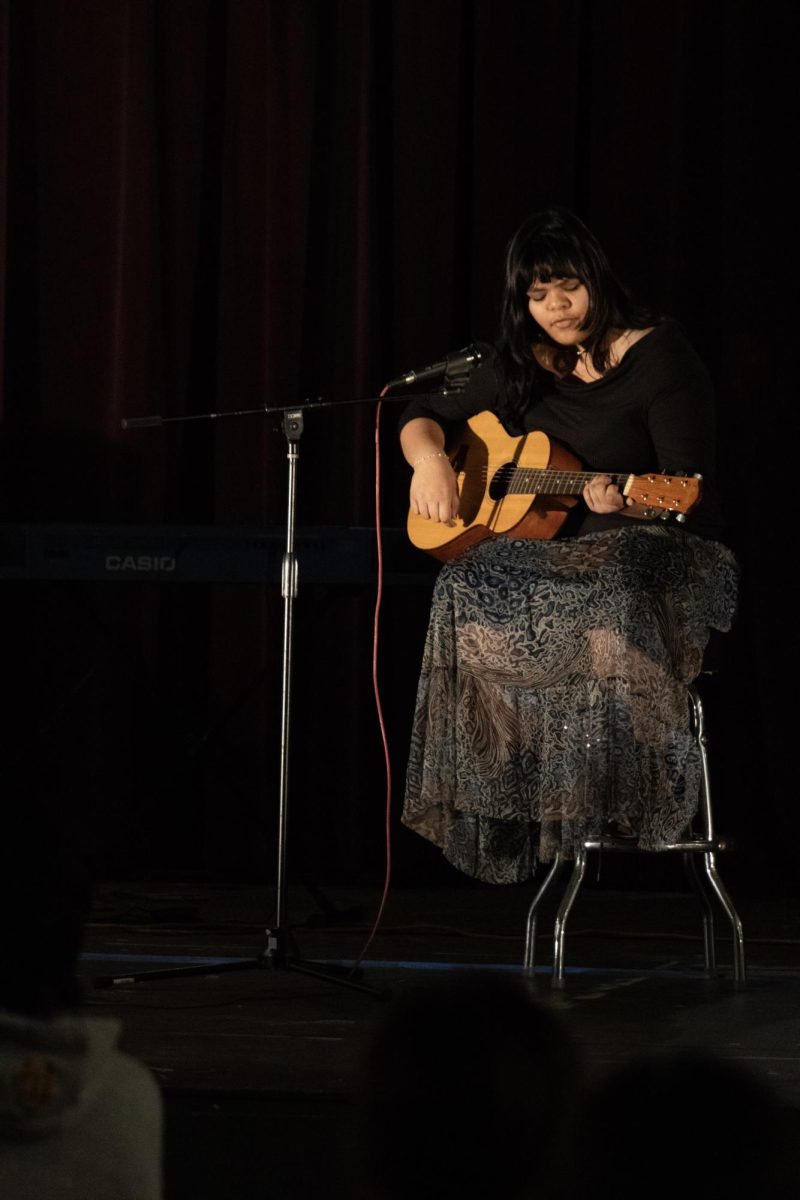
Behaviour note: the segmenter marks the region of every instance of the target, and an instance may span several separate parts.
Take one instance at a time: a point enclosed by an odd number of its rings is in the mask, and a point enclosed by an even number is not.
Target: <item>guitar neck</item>
[[[581,472],[557,470],[548,468],[542,469],[517,467],[508,479],[506,488],[507,494],[576,495],[582,494],[584,487],[601,472]],[[623,493],[632,477],[630,473],[614,473],[603,472]]]

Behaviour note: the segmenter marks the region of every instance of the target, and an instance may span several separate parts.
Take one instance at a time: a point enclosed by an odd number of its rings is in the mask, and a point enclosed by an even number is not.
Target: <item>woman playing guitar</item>
[[[445,447],[457,425],[485,410],[495,413],[510,437],[540,430],[579,459],[588,480],[553,541],[510,534],[475,543],[443,567],[435,588],[415,718],[403,820],[435,842],[458,869],[491,882],[512,882],[530,877],[538,861],[571,853],[576,841],[612,826],[651,850],[681,835],[698,802],[699,764],[688,724],[687,687],[698,673],[709,628],[728,629],[735,607],[736,563],[725,545],[715,492],[713,392],[708,374],[677,323],[638,306],[617,281],[596,238],[575,216],[559,208],[532,215],[518,230],[508,248],[500,336],[462,389],[433,401],[412,401],[401,416],[401,446],[412,469],[410,513],[448,530],[459,516],[458,478]],[[624,497],[613,477],[621,471],[703,474],[703,499],[682,528],[658,519],[662,510]]]

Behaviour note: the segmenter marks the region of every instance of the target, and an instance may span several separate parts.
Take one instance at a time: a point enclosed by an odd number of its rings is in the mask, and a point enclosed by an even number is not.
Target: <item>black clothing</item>
[[[538,429],[564,444],[578,457],[588,471],[641,474],[651,471],[698,473],[703,474],[703,498],[683,527],[694,533],[719,540],[724,528],[715,489],[715,433],[713,388],[709,374],[677,323],[667,318],[628,349],[621,362],[600,379],[587,384],[573,375],[549,378],[542,395],[531,403],[524,415],[523,428],[507,428],[511,435]],[[400,426],[417,417],[431,418],[445,427],[487,409],[497,412],[502,383],[491,358],[474,371],[462,392],[448,394],[433,402],[412,400],[400,416]],[[637,519],[616,514],[594,514],[580,501],[561,529],[564,537],[628,527]]]

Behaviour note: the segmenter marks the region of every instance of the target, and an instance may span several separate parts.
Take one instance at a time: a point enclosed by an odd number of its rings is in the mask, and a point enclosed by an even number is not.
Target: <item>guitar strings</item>
[[[537,468],[515,467],[502,482],[506,494],[523,494],[530,493],[567,495],[580,493],[586,484],[596,477],[597,472],[576,472]],[[643,477],[650,486],[660,488],[670,494],[674,489],[679,497],[691,494],[690,481],[680,477],[680,487],[675,489],[675,477],[650,474]],[[624,487],[636,477],[631,473],[607,473],[614,484]],[[486,482],[489,476],[489,469],[485,464],[474,470],[469,469],[465,472]],[[495,480],[505,468],[501,467],[491,474]]]

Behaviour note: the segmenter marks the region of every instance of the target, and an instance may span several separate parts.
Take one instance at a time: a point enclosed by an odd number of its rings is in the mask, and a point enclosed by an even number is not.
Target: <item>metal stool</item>
[[[733,945],[733,978],[738,987],[746,983],[745,953],[742,924],[717,870],[715,854],[730,847],[731,843],[714,832],[703,704],[697,690],[691,686],[689,690],[691,723],[700,753],[702,773],[700,812],[697,819],[703,826],[699,837],[689,830],[684,839],[664,846],[654,853],[679,852],[683,854],[688,875],[702,907],[705,968],[710,975],[716,968],[714,917],[710,892],[716,895],[731,925]],[[564,987],[564,945],[567,920],[586,871],[588,852],[593,851],[616,851],[644,853],[624,838],[604,835],[585,840],[578,846],[573,869],[555,918],[552,986]],[[523,972],[533,976],[537,917],[543,898],[566,864],[564,857],[558,853],[528,912]],[[698,869],[696,855],[703,855],[704,873]]]

